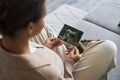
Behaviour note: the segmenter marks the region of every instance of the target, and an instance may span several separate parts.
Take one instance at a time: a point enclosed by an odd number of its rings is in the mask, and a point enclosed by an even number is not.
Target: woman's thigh
[[[102,76],[103,77],[112,67],[115,67],[115,63],[114,58],[115,54],[117,51],[116,45],[111,41],[107,40],[105,41],[95,41],[90,43],[86,48],[85,52],[83,52],[83,56],[82,54],[80,61],[74,66],[73,73],[75,80],[100,80]]]

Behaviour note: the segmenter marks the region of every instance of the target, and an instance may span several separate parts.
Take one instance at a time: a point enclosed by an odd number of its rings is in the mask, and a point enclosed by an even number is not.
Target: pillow
[[[100,26],[104,28],[112,31],[118,34],[120,34],[120,27],[118,27],[118,25],[120,21],[120,1],[118,0],[113,0],[105,2],[104,2],[99,6],[89,13],[88,12],[87,16],[84,17],[84,20],[91,22]]]

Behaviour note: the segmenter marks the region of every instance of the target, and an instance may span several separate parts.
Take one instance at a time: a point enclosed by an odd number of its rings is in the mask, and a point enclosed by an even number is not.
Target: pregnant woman
[[[114,56],[117,50],[116,49],[116,45],[111,41],[106,40],[106,41],[93,42],[89,44],[84,52],[81,54],[83,54],[80,58],[79,52],[77,48],[73,46],[69,46],[68,51],[67,49],[64,53],[64,58],[61,58],[59,54],[55,52],[56,48],[60,47],[63,43],[62,39],[56,38],[48,38],[43,45],[38,45],[34,43],[29,42],[29,39],[32,38],[40,33],[43,28],[44,30],[44,18],[46,14],[46,1],[44,0],[0,0],[0,32],[2,36],[0,40],[0,80],[98,80],[106,74],[111,68],[115,66],[114,61]],[[47,35],[43,35],[44,38]]]

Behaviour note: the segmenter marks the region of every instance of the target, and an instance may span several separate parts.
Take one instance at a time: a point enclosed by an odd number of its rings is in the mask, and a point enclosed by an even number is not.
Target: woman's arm
[[[76,62],[80,60],[80,57],[78,49],[74,46],[70,46],[68,49],[68,51],[66,51],[65,55],[66,53],[66,57],[64,63],[65,71],[64,69],[65,75],[65,77],[72,77],[73,79],[72,72],[73,66]]]
[[[60,70],[55,70],[53,66],[49,65],[47,66],[45,66],[41,68],[37,69],[37,72],[41,74],[46,80],[74,80],[73,77],[63,77],[65,76],[59,73]],[[71,71],[72,73],[72,68]],[[71,74],[71,76],[72,76],[72,75]]]

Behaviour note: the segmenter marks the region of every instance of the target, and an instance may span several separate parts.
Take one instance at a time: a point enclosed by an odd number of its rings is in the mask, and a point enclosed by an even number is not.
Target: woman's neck
[[[14,54],[25,54],[30,53],[29,46],[28,39],[24,39],[19,37],[20,38],[16,38],[12,39],[8,37],[3,37],[1,42],[1,46],[7,51]]]

